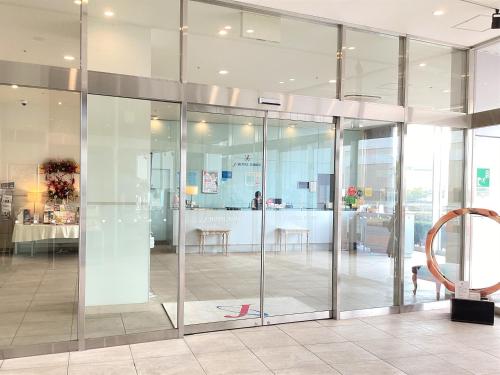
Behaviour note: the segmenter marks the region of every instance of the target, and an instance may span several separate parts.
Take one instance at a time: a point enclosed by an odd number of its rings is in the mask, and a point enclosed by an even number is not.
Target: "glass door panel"
[[[265,256],[265,284],[264,313],[269,316],[316,312],[332,310],[332,273],[334,178],[334,165],[335,127],[333,118],[325,118],[316,123],[310,118],[294,116],[280,114],[281,118],[272,118],[268,120],[266,148],[267,152],[266,189],[265,205],[266,209]]]
[[[187,139],[186,202],[185,226],[186,240],[186,270],[185,325],[204,323],[223,322],[245,319],[260,318],[261,242],[262,207],[263,119],[254,111],[237,114],[198,112],[188,110]],[[217,111],[213,107],[206,110]]]
[[[500,125],[475,130],[473,144],[473,196],[472,207],[485,208],[500,213],[500,155],[497,151],[500,147]],[[500,231],[497,223],[490,219],[482,217],[472,217],[471,224],[471,240],[470,279],[472,288],[480,288],[496,284],[499,280],[498,266],[500,262],[500,253],[494,244],[498,244],[500,240]],[[500,291],[489,297],[496,302],[496,307],[500,307]]]
[[[180,108],[178,104],[94,95],[88,95],[88,217],[87,224],[85,334],[90,338],[170,329],[176,327],[177,293],[177,247],[175,241],[178,216],[179,154],[179,120]]]
[[[397,217],[396,209],[397,193],[396,189],[399,154],[399,137],[397,124],[347,119],[344,123],[343,164],[343,189],[342,234],[340,284],[340,310],[344,311],[389,306],[393,306],[394,274],[394,263],[397,247],[396,239]]]

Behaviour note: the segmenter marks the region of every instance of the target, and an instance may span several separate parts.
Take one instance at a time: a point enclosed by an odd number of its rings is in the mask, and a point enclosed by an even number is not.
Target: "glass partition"
[[[344,87],[344,99],[398,105],[399,49],[399,37],[358,30],[347,29],[345,35],[345,43],[343,47],[344,71],[343,81]]]
[[[192,82],[225,86],[295,94],[327,97],[332,98],[336,96],[337,36],[337,27],[297,20],[281,16],[274,16],[254,13],[235,8],[223,7],[190,0],[189,5],[188,80]]]
[[[304,116],[290,116],[282,114],[283,118],[272,118],[268,120],[267,137],[266,204],[265,269],[265,289],[264,310],[267,315],[281,315],[332,310],[332,261],[333,227],[335,126],[332,118],[325,118],[316,122]]]
[[[412,124],[408,126],[405,148],[405,182],[406,194],[404,261],[404,274],[405,304],[428,302],[451,297],[450,293],[438,283],[430,273],[426,265],[425,244],[427,233],[440,217],[451,210],[462,208],[463,204],[464,134],[464,130],[425,125]],[[433,251],[443,273],[451,280],[459,279],[462,242],[462,218],[457,218],[450,221],[442,228],[434,242]],[[422,152],[422,147],[425,143],[426,152]]]
[[[71,68],[78,68],[80,64],[80,5],[72,1],[60,0],[42,1],[20,0],[0,0],[0,56],[0,60],[4,60]]]
[[[465,98],[467,78],[467,64],[466,51],[446,46],[417,41],[409,39],[408,44],[409,51],[408,88],[408,105],[425,109],[459,112],[465,112]]]
[[[177,239],[179,168],[179,105],[152,101],[90,95],[88,96],[88,192],[85,309],[85,336],[90,338],[169,329],[176,326],[177,286]]]
[[[0,200],[1,204],[0,227],[0,350],[23,345],[69,341],[77,338],[76,316],[78,309],[79,198],[80,126],[80,97],[78,93],[19,87],[0,86]]]
[[[346,119],[344,127],[342,194],[343,202],[340,283],[340,311],[390,306],[394,305],[394,262],[397,250],[396,231],[398,227],[398,216],[396,204],[398,198],[397,181],[399,170],[399,132],[397,124],[364,120]]]
[[[186,202],[180,202],[187,205],[185,217],[186,271],[185,324],[190,325],[204,323],[256,318],[260,318],[261,233],[262,217],[262,182],[263,118],[253,112],[244,115],[188,111]]]
[[[106,0],[93,0],[88,2],[88,70],[138,76],[179,80],[180,52],[180,40],[179,36],[180,20],[180,2],[176,0],[150,0],[146,1],[124,0],[111,2]]]
[[[500,43],[495,43],[477,50],[475,64],[475,69],[474,112],[486,111],[500,107]]]
[[[500,145],[500,125],[484,128],[474,130],[473,146],[472,197],[472,206],[491,210],[500,213],[500,156],[498,152]],[[478,288],[490,286],[499,282],[498,273],[498,266],[500,262],[500,254],[496,245],[500,240],[499,224],[488,218],[472,216],[471,222],[470,282],[472,288]],[[500,291],[490,296],[500,307]]]

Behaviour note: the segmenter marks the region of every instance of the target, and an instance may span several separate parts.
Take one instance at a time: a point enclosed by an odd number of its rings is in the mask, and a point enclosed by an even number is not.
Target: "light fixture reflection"
[[[219,73],[221,75],[225,75],[229,73],[229,71],[225,70],[220,70]]]
[[[433,12],[433,15],[436,16],[440,16],[444,14],[444,11],[442,10],[437,10]]]
[[[74,3],[74,4],[79,5],[81,5],[82,2],[79,0],[75,0]]]
[[[232,26],[231,25],[228,25],[224,26],[224,29],[227,30],[231,30],[232,28]]]
[[[327,82],[331,83],[336,83],[336,80],[334,79],[332,79]]]
[[[17,89],[19,86],[15,84],[14,84],[10,86],[12,87],[10,88]]]
[[[251,34],[255,32],[256,31],[252,29],[248,29],[247,28],[246,33]]]
[[[424,63],[420,63],[419,66],[421,67],[425,67],[427,64],[423,62]]]
[[[72,61],[75,60],[75,57],[70,55],[66,55],[65,54],[64,59],[68,61]]]
[[[112,17],[114,16],[114,12],[111,10],[107,10],[104,12],[104,16],[108,17]]]
[[[224,36],[228,34],[227,30],[221,30],[217,33],[221,36]]]
[[[290,78],[289,81],[293,82],[294,80],[295,82],[295,78]]]

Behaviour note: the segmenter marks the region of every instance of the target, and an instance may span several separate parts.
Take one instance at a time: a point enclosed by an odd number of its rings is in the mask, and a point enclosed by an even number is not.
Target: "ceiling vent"
[[[346,94],[345,96],[344,94],[344,99],[352,100],[355,101],[372,102],[376,102],[382,99],[382,97],[380,96],[375,95],[359,94]]]
[[[483,32],[491,29],[491,16],[483,15],[477,15],[467,20],[453,26],[452,28],[460,29],[463,30],[479,32]]]

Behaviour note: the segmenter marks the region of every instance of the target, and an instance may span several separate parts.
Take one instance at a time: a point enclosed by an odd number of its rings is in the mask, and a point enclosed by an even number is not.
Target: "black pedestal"
[[[474,300],[451,298],[451,320],[454,321],[490,325],[494,325],[495,307],[495,302],[484,300]]]

